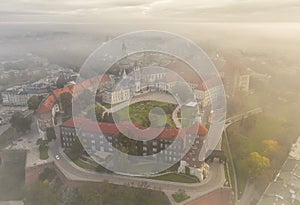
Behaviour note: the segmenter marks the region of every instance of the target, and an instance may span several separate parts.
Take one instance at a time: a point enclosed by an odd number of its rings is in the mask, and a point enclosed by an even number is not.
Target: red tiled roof
[[[73,86],[69,86],[67,87],[62,88],[58,89],[57,89],[53,91],[53,95],[58,99],[59,99],[61,94],[64,93],[68,93],[72,94],[73,92]]]
[[[40,105],[37,111],[39,113],[44,113],[51,112],[52,109],[56,101],[56,100],[55,96],[51,95],[49,95],[45,100],[43,103],[43,104]]]
[[[86,89],[92,89],[99,88],[97,89],[101,88],[101,84],[111,80],[109,76],[110,75],[105,74],[103,75],[101,75],[90,78],[85,80],[80,83],[80,85]]]
[[[116,125],[117,124],[112,123],[96,122],[91,121],[82,125],[82,130],[90,132],[97,133],[102,132],[103,134],[107,134],[111,135],[116,136],[119,134],[119,131]]]
[[[73,88],[71,85],[70,87],[66,87],[54,90],[52,93],[53,94],[48,95],[46,99],[44,101],[40,106],[37,111],[38,113],[42,113],[51,112],[52,109],[55,103],[59,99],[61,94],[66,92],[72,94]]]
[[[197,135],[204,136],[208,134],[208,129],[203,126],[204,125],[198,124],[193,124],[193,125],[187,128],[185,128],[186,133],[189,134],[193,134],[197,133]]]
[[[105,74],[105,75],[96,76],[90,79],[85,80],[82,82],[73,86],[67,86],[63,88],[57,89],[52,92],[52,94],[48,95],[44,102],[41,104],[37,111],[39,113],[44,113],[51,112],[52,109],[56,101],[60,99],[60,95],[63,93],[69,93],[73,95],[74,90],[77,93],[74,93],[75,97],[77,95],[84,90],[93,88],[93,86],[97,85],[98,87],[98,83],[100,83],[105,82],[110,80],[110,78],[109,76]]]
[[[82,117],[73,117],[75,118],[71,118],[64,122],[61,126],[68,127],[75,127],[75,125],[77,126],[81,126],[87,123],[90,123],[91,121],[90,119]]]
[[[202,79],[199,76],[197,72],[192,69],[189,65],[182,61],[178,60],[173,60],[171,63],[164,67],[168,68],[177,73],[186,81],[193,84],[200,84],[202,83]]]
[[[86,118],[75,117],[74,119],[70,119],[60,126],[67,127],[72,127],[79,126],[82,130],[95,133],[102,132],[103,134],[107,134],[117,136],[120,132],[118,128],[120,126],[121,130],[125,130],[131,128],[130,122],[122,122],[117,125],[113,123],[97,122],[92,121]],[[201,125],[195,125],[180,131],[177,127],[166,128],[161,132],[157,138],[168,139],[184,139],[185,133],[189,133],[194,134],[196,133],[201,136],[205,135],[209,132],[206,128]],[[139,137],[147,139],[148,138],[154,138],[161,130],[161,128],[146,128],[137,124],[133,124],[137,129],[130,129],[130,134],[136,136],[134,137]],[[75,120],[75,125],[74,123]]]

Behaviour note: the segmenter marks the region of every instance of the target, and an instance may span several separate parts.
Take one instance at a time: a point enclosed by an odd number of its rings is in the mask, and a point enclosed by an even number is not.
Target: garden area
[[[157,101],[142,101],[144,102],[140,102],[132,104],[128,107],[123,109],[116,112],[115,115],[116,116],[118,121],[128,121],[127,113],[129,113],[130,120],[134,123],[147,127],[149,127],[150,125],[149,112],[153,123],[156,123],[151,126],[157,127],[165,126],[164,125],[163,121],[164,122],[162,113],[156,108],[160,108],[165,112],[166,120],[166,126],[175,126],[173,121],[172,118],[172,114],[176,106],[175,104],[171,104]]]

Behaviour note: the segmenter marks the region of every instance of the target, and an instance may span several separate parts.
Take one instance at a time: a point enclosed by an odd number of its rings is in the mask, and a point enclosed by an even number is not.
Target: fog
[[[101,45],[101,43],[126,32],[131,32],[139,30],[150,29],[160,30],[177,33],[194,41],[208,53],[219,52],[228,54],[233,52],[237,55],[243,53],[249,53],[257,55],[268,55],[289,63],[299,65],[298,53],[300,52],[300,23],[198,23],[148,24],[108,24],[104,23],[94,24],[67,24],[33,23],[15,23],[13,24],[0,24],[0,58],[3,60],[13,58],[19,55],[23,55],[29,52],[48,58],[51,62],[63,65],[68,65],[80,67],[84,61],[92,51]]]

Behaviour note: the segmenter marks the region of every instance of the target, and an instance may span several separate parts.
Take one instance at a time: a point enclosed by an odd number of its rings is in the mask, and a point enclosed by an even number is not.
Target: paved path
[[[126,184],[130,184],[137,187],[143,182],[147,182],[150,189],[161,190],[165,192],[170,195],[176,191],[180,188],[185,189],[191,197],[189,200],[192,200],[223,186],[225,180],[224,165],[217,162],[210,164],[210,173],[204,181],[200,183],[192,183],[194,184],[172,182],[156,180],[137,177],[131,177],[112,174],[101,173],[90,171],[85,170],[79,167],[69,160],[67,156],[63,152],[59,145],[59,139],[54,143],[50,143],[50,155],[54,156],[58,154],[60,155],[60,160],[55,160],[55,163],[60,170],[64,173],[67,178],[74,180],[90,181],[97,182],[101,182],[107,180],[112,183],[122,185]]]
[[[181,124],[178,117],[177,116],[177,115],[179,111],[180,107],[179,104],[173,112],[172,115],[172,119],[174,122],[177,128],[181,128]]]
[[[155,101],[155,100],[159,101],[173,104],[177,104],[177,103],[174,97],[169,94],[157,92],[150,92],[148,93],[142,94],[134,97],[130,99],[130,100],[113,106],[112,108],[108,109],[106,108],[105,112],[103,113],[111,113],[116,112],[130,105],[131,104],[144,101],[151,101],[151,100]]]
[[[251,205],[252,200],[259,197],[259,195],[256,190],[253,184],[252,184],[248,182],[247,183],[245,187],[244,192],[241,198],[241,199],[236,202],[236,205]]]

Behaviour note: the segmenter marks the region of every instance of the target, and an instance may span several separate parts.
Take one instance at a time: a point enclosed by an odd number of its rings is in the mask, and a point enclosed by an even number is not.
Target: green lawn
[[[96,168],[96,166],[90,163],[85,161],[80,158],[78,160],[74,161],[75,164],[80,167],[87,170],[93,170],[93,172]]]
[[[198,178],[194,176],[190,176],[182,174],[173,173],[169,173],[164,175],[153,177],[151,179],[167,181],[173,182],[188,183],[195,183],[199,182]]]
[[[5,153],[5,157],[3,157],[2,163],[0,166],[0,201],[15,200],[21,200],[23,197],[24,192],[25,172],[25,164],[26,152],[24,151],[6,151]]]
[[[139,103],[131,104],[128,109],[128,107],[118,111],[114,114],[116,115],[118,120],[122,121],[126,121],[128,120],[127,115],[129,112],[129,116],[132,122],[147,127],[151,126],[150,125],[149,114],[151,110],[157,107],[163,109],[166,114],[166,121],[167,125],[172,126],[174,126],[174,123],[172,119],[172,114],[176,106],[175,104],[171,104],[162,102],[154,101],[144,101],[142,102],[137,102]],[[159,127],[163,125],[163,118],[158,114],[152,113],[153,121],[155,124],[152,126],[157,126]]]

